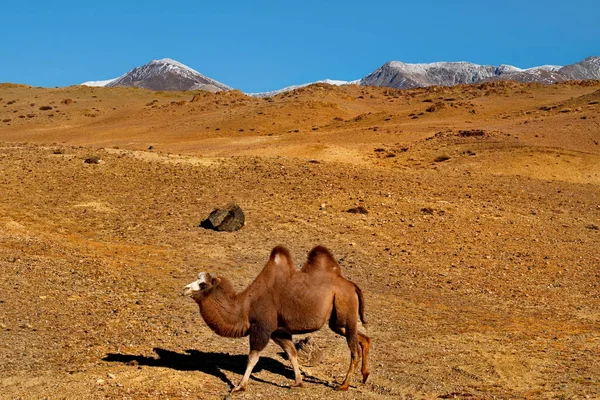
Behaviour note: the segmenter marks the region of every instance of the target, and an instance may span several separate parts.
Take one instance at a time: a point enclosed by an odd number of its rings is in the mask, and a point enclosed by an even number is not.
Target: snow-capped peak
[[[168,69],[174,69],[178,68],[191,73],[202,75],[202,74],[195,70],[175,60],[168,58],[162,58],[164,59],[153,60],[146,65],[151,66],[164,66]]]
[[[175,60],[168,58],[153,60],[142,66],[134,68],[121,77],[110,81],[104,84],[104,86],[111,87],[121,86],[132,87],[139,87],[154,90],[194,90],[198,89],[210,91],[231,90],[232,88],[206,76],[191,68]]]

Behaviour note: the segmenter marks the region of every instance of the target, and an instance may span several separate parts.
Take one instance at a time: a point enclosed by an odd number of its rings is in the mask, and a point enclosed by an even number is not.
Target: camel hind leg
[[[371,340],[368,336],[358,331],[359,307],[359,299],[356,293],[354,284],[347,282],[352,285],[346,285],[348,290],[341,290],[337,292],[334,301],[334,305],[329,322],[329,326],[334,332],[346,337],[347,342],[351,353],[351,360],[348,372],[344,381],[338,390],[347,390],[349,386],[351,376],[358,364],[359,348],[362,361],[361,371],[362,375],[362,382],[365,383],[370,375],[368,364],[368,356],[370,348]]]
[[[367,336],[359,332],[358,333],[358,338],[359,342],[362,352],[362,362],[361,371],[363,378],[363,383],[367,383],[366,382],[370,374],[368,367],[368,356],[371,343],[371,339]]]
[[[297,358],[297,352],[292,340],[292,335],[288,333],[280,331],[276,331],[271,335],[271,339],[276,343],[284,350],[291,362],[294,370],[295,378],[295,383],[290,386],[292,387],[302,387],[302,376],[300,371],[299,364]]]
[[[351,358],[349,368],[343,383],[336,389],[342,391],[348,390],[350,383],[351,377],[358,363],[359,351],[359,345],[364,350],[360,343],[357,327],[357,323],[356,318],[352,318],[348,319],[344,318],[339,318],[339,314],[334,307],[329,323],[330,328],[336,333],[346,337],[347,342],[350,352]],[[363,379],[365,379],[363,373]]]
[[[351,353],[351,358],[349,368],[343,383],[336,389],[342,391],[348,390],[350,383],[352,375],[358,364],[358,360],[359,354],[358,348],[359,346],[357,338],[357,333],[355,329],[346,329],[347,336],[346,334],[347,343]]]

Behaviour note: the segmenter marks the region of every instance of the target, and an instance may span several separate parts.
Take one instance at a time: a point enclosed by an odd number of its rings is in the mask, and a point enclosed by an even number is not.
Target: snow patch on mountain
[[[89,81],[81,83],[80,85],[92,87],[104,87],[116,80],[120,78],[114,78],[112,79],[97,81]]]

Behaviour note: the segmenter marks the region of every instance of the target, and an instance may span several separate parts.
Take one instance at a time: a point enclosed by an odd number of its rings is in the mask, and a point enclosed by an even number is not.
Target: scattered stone
[[[600,230],[600,229],[597,225],[593,224],[589,224],[584,227],[591,230]]]
[[[62,104],[69,105],[73,103],[73,100],[69,98],[65,99],[61,102]]]
[[[439,162],[443,162],[449,160],[451,157],[447,155],[440,155],[434,159],[434,162],[438,163]]]
[[[90,164],[98,164],[102,161],[101,160],[98,156],[92,156],[84,160],[85,163]]]
[[[42,106],[38,109],[43,111],[50,110],[52,109],[52,106]]]
[[[116,375],[112,374],[113,373],[108,373],[107,376],[109,379],[114,379],[112,380],[116,379]]]
[[[191,102],[196,102],[202,100],[205,96],[205,94],[202,94],[198,93],[200,94],[195,94],[192,99]]]
[[[362,206],[358,206],[358,207],[351,208],[346,211],[346,212],[356,214],[367,214],[369,213],[367,209],[366,208]]]
[[[485,131],[483,130],[461,130],[457,133],[462,137],[481,137],[485,136]]]
[[[426,111],[431,113],[432,112],[436,112],[441,110],[447,107],[446,103],[440,102],[436,102],[436,103],[427,108]]]
[[[243,211],[236,203],[231,203],[221,208],[218,208],[212,211],[206,220],[201,222],[200,227],[217,231],[228,231],[226,232],[236,231],[242,228],[245,223],[245,216]]]

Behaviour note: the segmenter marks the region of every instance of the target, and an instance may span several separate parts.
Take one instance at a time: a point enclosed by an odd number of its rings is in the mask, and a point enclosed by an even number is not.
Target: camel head
[[[193,297],[199,294],[207,293],[215,286],[220,282],[220,278],[213,277],[207,272],[200,272],[198,275],[198,279],[185,286],[181,296],[188,296]]]

